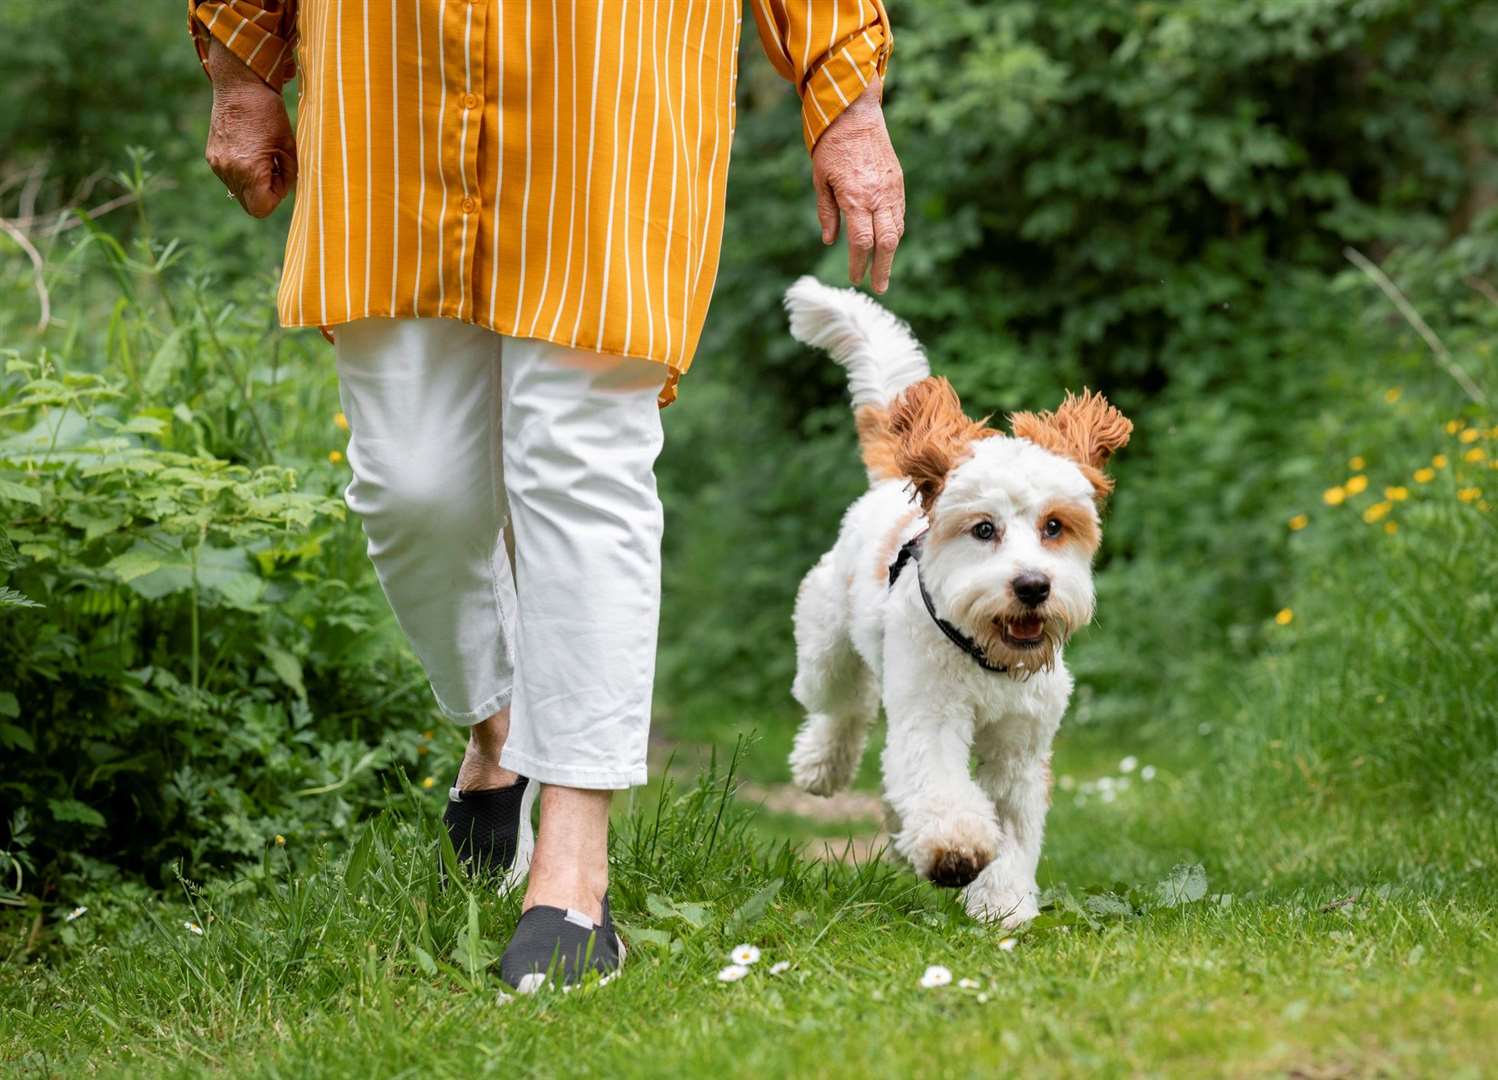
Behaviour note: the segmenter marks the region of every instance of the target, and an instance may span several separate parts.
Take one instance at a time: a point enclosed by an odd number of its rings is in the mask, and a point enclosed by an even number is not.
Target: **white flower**
[[[1111,803],[1116,800],[1117,794],[1114,788],[1110,787],[1105,789],[1101,792],[1102,801],[1106,803]]]
[[[1120,772],[1125,774],[1133,772],[1138,767],[1138,760],[1136,756],[1132,755],[1128,755],[1121,760],[1118,767]]]
[[[1149,782],[1156,776],[1157,772],[1155,766],[1151,765],[1145,765],[1140,771],[1140,778],[1144,781]]]
[[[184,928],[193,934],[199,936],[203,936],[204,932],[201,926],[189,920],[184,922]]]
[[[735,963],[722,968],[717,975],[718,981],[728,983],[739,981],[750,973],[747,966]]]
[[[989,995],[986,993],[979,993],[976,998],[977,1002],[980,1004],[986,1004],[989,999]]]
[[[789,961],[778,961],[769,968],[770,975],[778,975],[789,969],[791,965]]]
[[[1063,791],[1071,791],[1075,788],[1076,784],[1075,778],[1069,774],[1063,774],[1057,780],[1058,787]]]
[[[998,948],[1002,951],[1008,952],[1014,950],[1018,944],[1017,939],[1011,937],[1001,940],[998,944]]]
[[[920,980],[920,985],[924,988],[934,988],[948,985],[954,980],[951,971],[943,965],[930,965],[925,970]]]
[[[745,966],[752,965],[759,960],[761,954],[759,948],[749,944],[741,944],[732,950],[730,957],[734,964]]]
[[[78,906],[69,913],[65,918],[65,922],[70,923],[86,914],[89,909],[85,906]]]
[[[957,984],[959,988],[968,990],[977,989],[980,985],[978,981],[970,978],[959,979]]]

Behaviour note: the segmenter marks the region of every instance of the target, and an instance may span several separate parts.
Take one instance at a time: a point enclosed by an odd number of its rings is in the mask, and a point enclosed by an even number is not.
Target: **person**
[[[469,741],[444,817],[458,853],[470,865],[528,875],[520,920],[500,965],[505,980],[528,989],[547,978],[616,968],[621,950],[607,908],[607,831],[611,791],[644,783],[658,616],[662,513],[652,468],[663,443],[658,409],[673,399],[698,343],[719,259],[741,27],[738,0],[189,0],[190,27],[214,91],[206,160],[241,208],[263,218],[296,188],[277,302],[283,326],[319,326],[333,338],[352,476],[345,500],[362,521],[376,574],[447,718],[469,727]],[[847,232],[849,279],[885,291],[904,223],[903,177],[882,118],[882,87],[893,39],[882,0],[751,0],[754,18],[769,61],[798,91],[823,243]],[[297,123],[293,134],[281,87],[298,76]],[[540,826],[531,851],[531,803],[540,789]]]

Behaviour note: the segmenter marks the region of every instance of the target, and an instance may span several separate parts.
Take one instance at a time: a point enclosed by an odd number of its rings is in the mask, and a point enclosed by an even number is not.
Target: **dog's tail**
[[[886,428],[889,404],[907,387],[931,375],[927,358],[906,324],[857,289],[828,287],[811,276],[803,276],[786,291],[784,302],[790,317],[790,334],[800,342],[826,351],[847,373],[859,438],[871,480],[890,475],[890,465],[882,459],[888,447]]]

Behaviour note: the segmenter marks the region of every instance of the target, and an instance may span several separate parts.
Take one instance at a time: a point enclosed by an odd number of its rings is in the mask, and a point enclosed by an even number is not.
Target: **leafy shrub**
[[[1072,656],[1106,709],[1138,710],[1134,695],[1198,678],[1218,653],[1239,662],[1259,647],[1258,627],[1286,570],[1277,528],[1256,511],[1310,467],[1290,432],[1335,404],[1359,361],[1348,325],[1359,309],[1341,302],[1331,285],[1350,243],[1377,257],[1392,246],[1430,246],[1467,229],[1495,187],[1494,50],[1498,45],[1498,8],[1449,0],[1126,3],[935,0],[900,6],[886,109],[906,176],[909,216],[887,304],[907,319],[974,411],[998,413],[1055,402],[1067,386],[1102,388],[1136,420],[1136,439],[1116,464],[1121,478],[1103,543],[1101,632],[1081,639]],[[664,672],[684,731],[721,705],[779,714],[790,682],[789,612],[797,581],[830,539],[844,506],[862,485],[839,370],[789,341],[777,301],[787,282],[811,268],[830,282],[845,277],[844,251],[820,252],[791,96],[747,56],[722,271],[702,354],[668,419],[664,485],[677,496],[668,541]],[[1129,718],[1099,709],[1081,711],[1083,719]]]
[[[11,900],[69,879],[111,874],[117,866],[154,878],[172,861],[198,873],[256,855],[279,834],[306,840],[342,834],[368,807],[383,803],[386,772],[396,764],[413,765],[432,747],[426,686],[389,626],[388,612],[364,567],[361,537],[336,496],[339,467],[297,448],[293,439],[314,424],[335,435],[329,381],[302,375],[299,355],[270,325],[266,298],[243,310],[208,281],[189,273],[177,245],[143,238],[131,250],[97,229],[70,250],[67,262],[80,276],[78,320],[27,351],[10,350],[0,388],[0,738],[7,762],[0,799],[10,834],[0,858]],[[115,284],[102,332],[85,333],[101,280]]]

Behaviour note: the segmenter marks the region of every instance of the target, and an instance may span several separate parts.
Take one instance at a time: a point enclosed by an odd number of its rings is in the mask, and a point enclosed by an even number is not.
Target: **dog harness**
[[[979,645],[955,626],[937,614],[932,599],[921,578],[919,568],[919,545],[926,534],[924,530],[903,544],[889,570],[889,587],[893,589],[901,572],[908,562],[914,564],[918,588],[926,610],[934,623],[949,640],[977,663],[984,670],[996,673],[1004,673],[1009,670],[1007,665],[993,664]]]

